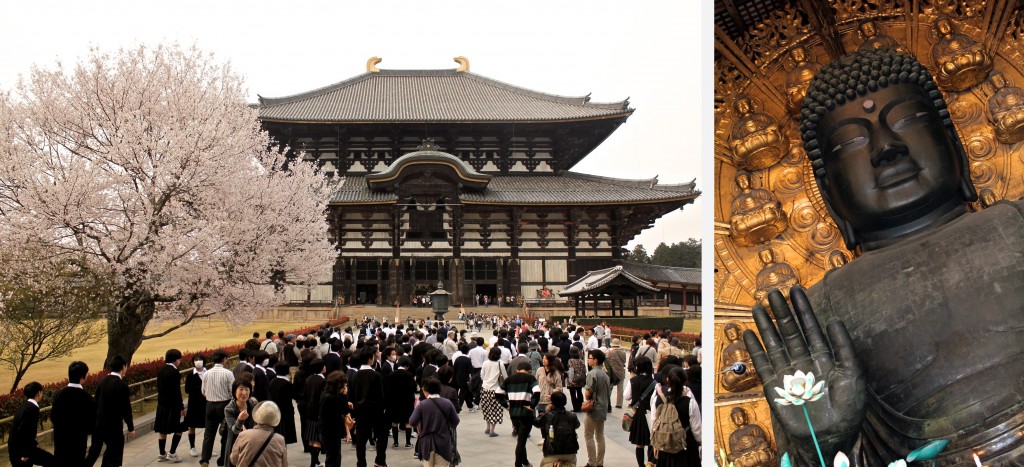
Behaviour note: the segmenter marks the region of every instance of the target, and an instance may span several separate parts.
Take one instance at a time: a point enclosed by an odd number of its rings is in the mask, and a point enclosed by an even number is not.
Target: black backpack
[[[544,455],[575,454],[579,451],[579,445],[577,437],[575,423],[573,423],[574,414],[563,411],[559,413],[553,413],[549,434],[549,438],[544,446]]]

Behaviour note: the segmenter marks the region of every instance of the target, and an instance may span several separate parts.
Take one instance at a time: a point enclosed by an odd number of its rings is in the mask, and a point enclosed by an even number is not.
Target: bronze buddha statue
[[[772,449],[767,432],[756,424],[750,424],[746,410],[742,407],[734,407],[730,413],[730,418],[737,429],[729,435],[728,443],[730,451],[727,458],[735,467],[755,467],[776,465],[777,455]]]
[[[756,288],[754,298],[764,306],[768,305],[767,296],[769,291],[776,289],[782,292],[784,296],[788,297],[790,288],[799,284],[799,280],[794,269],[787,263],[783,261],[778,261],[775,251],[770,247],[764,247],[758,254],[762,267],[755,277]]]
[[[740,326],[734,323],[728,323],[723,330],[723,334],[727,341],[721,355],[721,362],[719,370],[723,371],[731,367],[736,363],[741,362],[749,365],[750,356],[742,339]],[[742,374],[738,374],[732,371],[725,371],[722,375],[722,387],[729,392],[742,392],[756,387],[759,383],[755,372],[749,371]]]
[[[936,460],[938,465],[969,465],[974,451],[988,465],[1017,465],[1024,457],[1024,439],[1018,433],[1024,423],[1024,371],[1019,364],[1024,351],[1024,202],[1003,202],[969,214],[966,205],[978,199],[969,174],[968,158],[960,142],[943,97],[927,69],[914,58],[887,48],[849,54],[823,67],[810,86],[802,114],[802,138],[826,207],[842,232],[848,249],[861,248],[862,255],[840,268],[832,270],[805,293],[799,286],[790,290],[791,307],[777,290],[768,295],[774,318],[759,304],[752,310],[761,338],[748,330],[743,336],[771,407],[779,452],[789,452],[797,466],[819,463],[801,408],[773,401],[785,375],[807,370],[826,383],[825,397],[805,405],[826,459],[844,451],[855,466],[884,466],[935,439],[951,441]]]
[[[1003,73],[993,73],[989,80],[994,90],[987,103],[987,116],[989,121],[993,126],[997,141],[1006,144],[1012,144],[1024,140],[1024,92],[1021,88],[1010,85]]]
[[[787,217],[781,205],[769,191],[759,188],[752,188],[750,173],[740,170],[736,175],[735,181],[740,192],[733,200],[731,204],[730,222],[731,234],[736,244],[742,246],[751,246],[763,243],[781,234],[788,226]]]
[[[961,91],[966,90],[984,81],[993,67],[992,61],[984,46],[965,34],[959,33],[952,22],[948,17],[938,17],[934,23],[934,29],[939,38],[932,48],[932,56],[938,71],[935,80],[941,89],[952,91]]]
[[[815,73],[820,67],[819,63],[809,62],[806,50],[802,47],[796,47],[789,52],[790,59],[796,64],[787,74],[786,83],[787,107],[792,115],[798,117],[801,109],[807,88]]]
[[[755,111],[751,99],[746,96],[738,96],[734,104],[734,108],[738,117],[737,122],[733,127],[729,145],[738,164],[741,168],[748,170],[760,170],[770,167],[776,163],[785,155],[788,150],[789,143],[784,137],[776,120],[766,113]]]
[[[901,46],[898,41],[890,36],[884,34],[880,34],[877,29],[877,24],[872,20],[867,20],[858,25],[859,32],[863,39],[857,50],[861,51],[879,48],[887,48],[899,50]]]

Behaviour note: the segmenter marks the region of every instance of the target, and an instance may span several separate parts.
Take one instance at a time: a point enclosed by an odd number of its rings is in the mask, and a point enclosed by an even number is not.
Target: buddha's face
[[[736,176],[735,180],[736,184],[741,190],[745,191],[750,188],[751,184],[750,177],[748,173],[744,172],[739,172]]]
[[[798,64],[806,62],[806,54],[803,48],[798,47],[798,48],[792,50],[790,55],[793,60]]]
[[[744,116],[750,114],[752,111],[752,104],[749,98],[743,97],[739,97],[735,103],[735,108],[737,112],[740,116]]]
[[[724,333],[726,337],[729,341],[734,341],[738,340],[739,331],[736,326],[726,326],[724,329]]]
[[[948,37],[954,32],[952,24],[948,19],[943,18],[936,21],[935,28],[937,32],[940,37]]]
[[[774,252],[770,248],[766,248],[759,252],[759,258],[763,265],[767,266],[768,265],[774,263],[775,259],[774,258]]]
[[[745,411],[741,410],[735,410],[731,412],[731,418],[736,427],[742,427],[747,425],[747,417]]]
[[[959,196],[961,157],[926,91],[916,84],[899,83],[851,100],[824,115],[819,125],[819,139],[825,170],[822,189],[836,214],[850,223],[855,231],[875,231],[908,224]]]
[[[876,36],[876,30],[874,22],[867,22],[861,25],[861,31],[866,38],[870,38]]]
[[[834,252],[829,258],[829,262],[833,268],[838,268],[846,264],[847,264],[847,258],[843,253],[839,252]]]
[[[990,79],[991,83],[996,90],[1004,88],[1008,86],[1008,83],[1004,75],[1000,73],[994,73]]]

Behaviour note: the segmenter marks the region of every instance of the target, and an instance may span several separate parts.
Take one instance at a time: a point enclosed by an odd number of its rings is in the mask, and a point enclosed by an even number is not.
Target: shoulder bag
[[[648,398],[653,391],[657,383],[656,381],[652,381],[642,395],[637,399],[631,403],[629,407],[622,416],[622,421],[621,425],[623,430],[627,432],[631,431],[631,426],[636,415],[638,405],[645,399]]]
[[[272,431],[269,436],[257,452],[251,461],[249,467],[255,466],[257,461],[265,450],[273,438],[276,433]]]

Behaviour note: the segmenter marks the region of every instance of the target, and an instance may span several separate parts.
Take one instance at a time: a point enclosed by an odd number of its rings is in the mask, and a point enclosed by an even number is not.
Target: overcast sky
[[[229,62],[247,81],[250,99],[284,96],[324,86],[363,73],[368,57],[382,56],[381,69],[440,69],[457,67],[452,57],[467,56],[473,73],[543,92],[572,96],[591,94],[592,102],[618,101],[628,97],[636,112],[611,137],[572,170],[597,175],[645,179],[658,175],[661,183],[684,183],[697,178],[697,188],[706,193],[692,205],[666,216],[632,242],[644,244],[650,253],[659,242],[673,243],[701,237],[701,210],[710,204],[710,181],[700,179],[702,130],[701,123],[700,21],[711,1],[624,2],[588,1],[445,2],[441,1],[286,2],[166,1],[26,1],[5,5],[0,24],[0,89],[11,89],[32,64],[51,66],[59,59],[70,64],[87,55],[90,46],[111,49],[163,42],[193,43]]]

